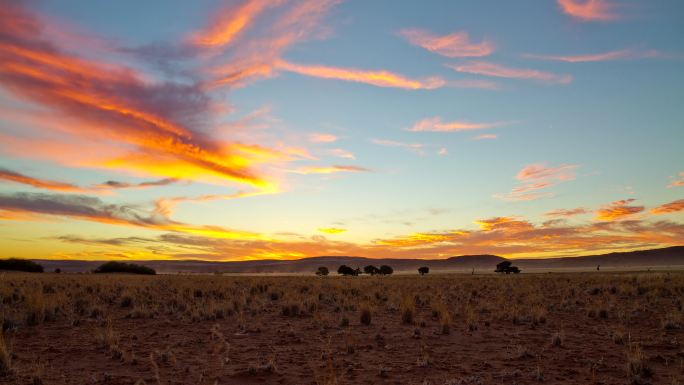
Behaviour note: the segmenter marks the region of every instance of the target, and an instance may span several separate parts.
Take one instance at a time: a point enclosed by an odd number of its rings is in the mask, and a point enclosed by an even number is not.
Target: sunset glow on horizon
[[[319,256],[359,256],[375,258],[441,258],[469,254],[492,254],[513,258],[573,256],[684,245],[684,3],[677,1],[610,0],[367,2],[349,0],[121,1],[48,0],[0,2],[0,258],[111,260],[191,259],[214,260],[292,259]]]

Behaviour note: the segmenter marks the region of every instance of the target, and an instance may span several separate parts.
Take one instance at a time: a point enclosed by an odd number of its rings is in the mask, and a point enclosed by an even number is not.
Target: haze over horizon
[[[78,0],[0,1],[0,246],[3,258],[112,260],[193,259],[213,260],[294,259],[326,255],[345,255],[378,258],[446,258],[458,255],[491,254],[511,258],[574,256],[682,245],[684,237],[684,3],[677,1],[604,0],[371,2],[332,0],[308,1],[285,0],[102,2]]]

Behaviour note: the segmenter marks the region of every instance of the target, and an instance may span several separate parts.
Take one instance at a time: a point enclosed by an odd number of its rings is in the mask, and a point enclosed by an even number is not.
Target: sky
[[[2,1],[0,14],[0,257],[105,260],[199,259],[208,260],[291,259],[327,255],[350,255],[377,258],[441,258],[469,254],[494,254],[512,258],[571,256],[684,245],[684,2],[677,0],[454,0],[417,2],[341,0],[132,1],[98,2],[83,0]]]

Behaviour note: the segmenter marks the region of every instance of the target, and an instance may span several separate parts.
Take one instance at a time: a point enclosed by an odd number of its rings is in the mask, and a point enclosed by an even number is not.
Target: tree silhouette
[[[389,275],[393,274],[393,268],[387,265],[381,265],[379,269],[379,273],[382,275]]]
[[[520,269],[516,266],[512,266],[512,262],[510,261],[503,261],[499,263],[496,266],[495,272],[508,274],[513,273],[515,274],[520,273]]]
[[[364,267],[363,272],[366,274],[372,275],[380,274],[380,268],[379,270],[376,266],[370,265]]]
[[[347,276],[349,275],[353,276],[357,275],[357,274],[356,270],[355,270],[350,267],[346,265],[342,265],[337,269],[338,274]]]
[[[424,275],[429,273],[429,267],[424,266],[419,268],[418,271],[420,275]]]
[[[329,271],[327,267],[325,267],[321,266],[323,267],[318,267],[317,272],[316,270],[316,275],[321,276],[327,276],[329,273]]]

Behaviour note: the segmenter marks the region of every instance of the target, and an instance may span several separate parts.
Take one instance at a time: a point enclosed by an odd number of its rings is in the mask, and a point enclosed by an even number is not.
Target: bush
[[[365,274],[374,275],[378,274],[380,273],[380,269],[372,265],[367,265],[369,266],[365,266],[363,270]]]
[[[155,275],[156,271],[153,269],[146,266],[136,264],[119,262],[108,262],[103,264],[93,271],[96,273],[129,273],[134,274]]]
[[[43,266],[30,260],[13,258],[0,260],[0,270],[18,271],[29,272],[43,272]]]
[[[338,269],[338,274],[347,276],[348,275],[354,276],[358,275],[358,269],[356,270],[350,267],[345,265],[341,265]]]
[[[319,267],[316,272],[316,275],[321,276],[327,276],[329,273],[329,269],[326,267]]]
[[[418,271],[420,275],[424,275],[429,273],[429,267],[424,266],[419,268]]]
[[[389,275],[393,274],[393,268],[387,265],[382,265],[379,270],[379,273],[382,275]]]
[[[499,262],[496,266],[495,272],[508,274],[512,273],[516,274],[520,273],[520,269],[516,266],[512,266],[512,262],[508,261]]]

